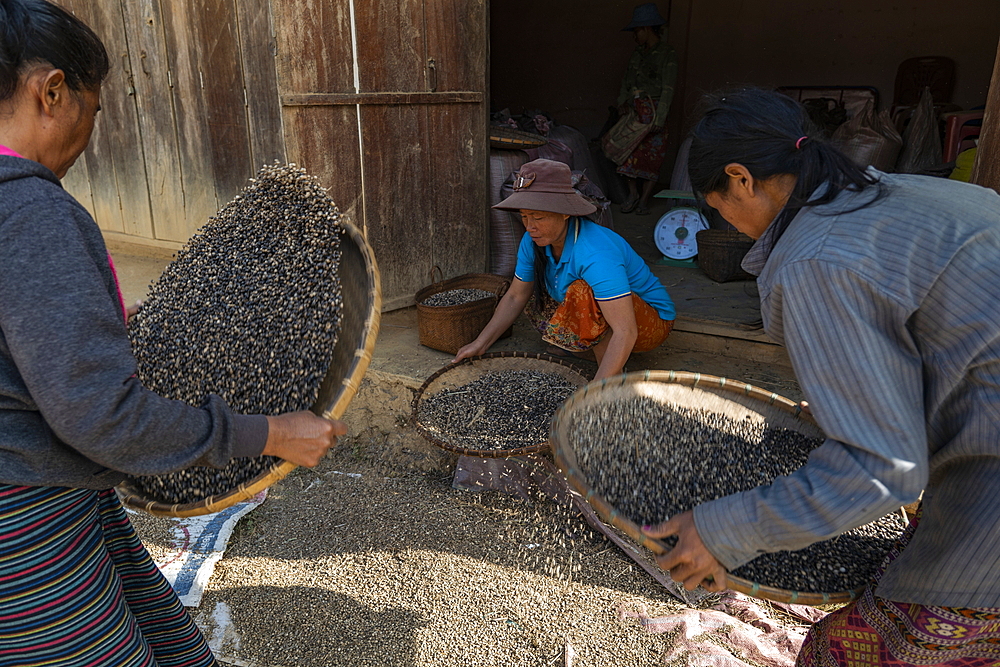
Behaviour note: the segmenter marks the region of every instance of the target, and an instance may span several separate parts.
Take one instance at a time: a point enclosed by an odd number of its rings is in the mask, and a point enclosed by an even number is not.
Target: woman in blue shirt
[[[621,373],[630,353],[652,350],[666,339],[672,328],[675,313],[672,301],[660,282],[621,236],[585,218],[597,209],[572,188],[570,168],[563,163],[542,159],[523,164],[514,182],[514,193],[493,208],[519,210],[526,230],[520,245],[513,283],[498,305],[495,314],[476,340],[460,349],[454,361],[484,353],[524,310],[548,343],[580,355],[592,350],[599,364],[596,380]]]

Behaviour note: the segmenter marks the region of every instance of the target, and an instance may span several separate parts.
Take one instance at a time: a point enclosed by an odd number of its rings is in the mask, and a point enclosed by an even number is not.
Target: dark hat
[[[524,164],[515,176],[513,194],[491,208],[506,210],[531,210],[551,212],[575,216],[583,216],[592,214],[597,210],[596,206],[587,200],[573,188],[571,168],[564,163],[545,159],[538,159]]]
[[[623,29],[623,31],[632,31],[640,27],[651,27],[664,25],[668,22],[661,16],[655,3],[650,2],[639,5],[634,8],[632,20],[630,24]]]

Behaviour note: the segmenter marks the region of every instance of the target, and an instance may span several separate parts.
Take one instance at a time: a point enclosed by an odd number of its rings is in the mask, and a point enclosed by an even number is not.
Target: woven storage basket
[[[341,245],[340,269],[342,280],[343,300],[341,330],[337,343],[331,351],[329,368],[321,385],[318,398],[312,409],[314,413],[329,419],[338,419],[342,417],[358,389],[370,362],[379,328],[381,308],[381,294],[380,277],[374,255],[359,229],[349,223],[341,223],[344,229]],[[255,496],[259,492],[287,476],[298,465],[279,459],[266,471],[226,493],[210,497],[194,503],[180,504],[168,504],[144,497],[127,480],[117,487],[119,495],[126,506],[160,516],[186,517],[214,513]]]
[[[591,487],[578,463],[575,451],[569,445],[568,431],[574,415],[601,403],[640,395],[691,408],[700,408],[720,412],[732,418],[762,419],[771,425],[792,429],[811,437],[824,437],[810,415],[802,412],[799,405],[774,393],[744,383],[708,375],[675,371],[647,371],[629,374],[590,384],[576,392],[559,409],[553,419],[550,439],[556,463],[574,490],[581,494],[605,521],[622,531],[638,544],[659,555],[670,551],[663,542],[645,536],[638,525],[621,514]],[[863,589],[825,593],[799,592],[774,587],[728,575],[727,581],[730,588],[748,595],[775,601],[813,605],[848,602],[856,598]]]
[[[741,262],[754,243],[752,238],[738,231],[709,229],[696,232],[699,267],[713,280],[719,283],[738,280],[751,280],[755,277],[741,269]]]
[[[442,439],[437,431],[431,429],[420,421],[420,406],[424,399],[440,392],[467,385],[489,371],[523,370],[534,370],[557,375],[582,388],[592,376],[582,369],[548,354],[505,351],[467,358],[443,368],[431,375],[419,389],[412,403],[411,421],[422,436],[435,445],[449,451],[479,458],[499,458],[519,456],[547,450],[550,444],[546,441],[535,445],[512,449],[476,449],[459,446]],[[497,400],[505,400],[502,395]]]
[[[498,149],[513,149],[522,150],[536,148],[543,146],[548,143],[548,140],[540,135],[502,126],[490,126],[489,131],[490,147]]]
[[[491,274],[467,274],[428,285],[417,292],[415,296],[420,344],[454,355],[463,346],[475,340],[492,317],[497,304],[510,285],[510,278]],[[494,293],[493,297],[452,306],[425,306],[422,302],[433,295],[454,289],[480,289]],[[513,327],[501,334],[500,338],[510,337]]]

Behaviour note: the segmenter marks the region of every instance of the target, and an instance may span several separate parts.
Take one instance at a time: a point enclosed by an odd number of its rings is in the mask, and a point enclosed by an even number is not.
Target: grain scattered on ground
[[[214,611],[225,606],[239,637],[231,638],[224,654],[255,667],[362,665],[494,665],[506,667],[555,665],[571,644],[577,666],[658,665],[673,643],[670,636],[646,634],[635,620],[621,620],[621,610],[643,605],[653,617],[675,613],[684,607],[605,538],[593,533],[576,513],[539,500],[531,502],[491,492],[475,493],[451,489],[449,477],[413,474],[371,465],[342,451],[313,470],[299,469],[270,490],[268,501],[241,521],[195,615],[201,625],[212,627]]]

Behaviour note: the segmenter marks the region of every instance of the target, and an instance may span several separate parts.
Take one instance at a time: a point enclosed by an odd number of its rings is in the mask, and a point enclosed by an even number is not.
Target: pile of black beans
[[[425,306],[438,307],[453,306],[496,297],[494,293],[486,290],[475,288],[463,288],[439,292],[428,297],[420,303]]]
[[[158,394],[199,407],[210,393],[222,397],[237,413],[273,415],[307,409],[315,403],[340,332],[342,297],[339,269],[343,231],[340,212],[317,181],[293,165],[266,165],[242,192],[194,235],[151,288],[143,307],[130,323],[129,334],[143,385]],[[261,474],[276,461],[270,457],[236,459],[224,470],[196,467],[164,475],[131,478],[134,487],[151,499],[169,503],[190,503],[230,491]]]
[[[418,421],[440,440],[459,447],[482,450],[506,450],[537,445],[547,441],[552,417],[560,405],[577,389],[576,385],[557,375],[533,370],[487,371],[475,380],[463,386],[441,391],[422,399],[418,406]]]
[[[639,525],[656,524],[711,500],[771,483],[777,477],[793,473],[805,464],[810,451],[824,442],[787,428],[772,427],[760,420],[737,420],[716,412],[661,403],[645,396],[601,403],[575,414],[569,428],[569,442],[590,485],[620,512]],[[799,551],[764,554],[734,571],[734,575],[770,586],[804,592],[838,592],[864,586],[906,524],[895,514]]]

